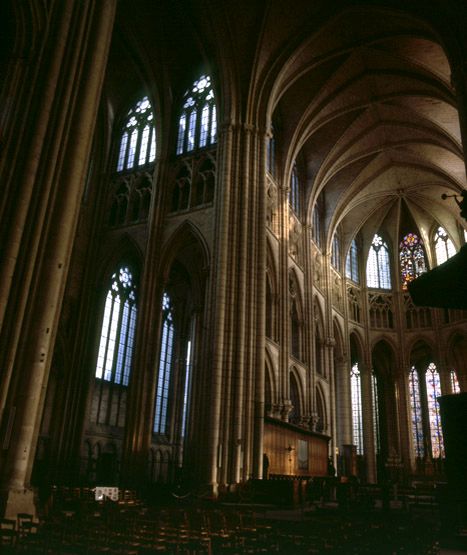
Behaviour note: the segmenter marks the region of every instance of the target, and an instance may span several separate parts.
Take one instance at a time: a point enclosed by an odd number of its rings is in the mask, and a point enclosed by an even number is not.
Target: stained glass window
[[[353,239],[347,255],[346,262],[346,276],[350,279],[356,283],[359,283],[358,266],[358,249],[357,244],[355,239]]]
[[[443,263],[455,254],[456,252],[454,245],[444,228],[440,226],[437,230],[434,237],[434,241],[436,256],[436,260],[438,265]]]
[[[460,388],[457,376],[455,370],[451,370],[450,372],[450,376],[451,392],[454,393],[460,393]]]
[[[297,171],[295,163],[292,172],[290,184],[289,199],[289,203],[294,212],[298,214],[299,212],[299,187],[298,176]]]
[[[167,293],[164,293],[162,301],[162,312],[163,318],[158,377],[157,382],[155,405],[154,425],[153,429],[154,433],[163,434],[167,433],[167,418],[168,412],[169,390],[173,361],[174,333],[173,311],[170,298]]]
[[[402,287],[405,291],[407,288],[407,284],[412,281],[417,277],[426,272],[425,256],[421,240],[415,233],[410,233],[404,237],[399,246],[400,251],[399,253],[402,282]]]
[[[332,250],[331,261],[334,268],[338,270],[340,269],[340,243],[338,233],[336,232],[333,237]]]
[[[386,242],[377,234],[375,234],[370,249],[366,269],[367,283],[368,287],[384,289],[391,289],[390,263],[389,260],[389,250]]]
[[[409,374],[409,389],[411,413],[412,435],[414,449],[416,457],[420,458],[424,456],[424,440],[423,427],[419,378],[418,373],[415,367],[412,367]]]
[[[217,139],[217,128],[215,99],[210,76],[204,74],[194,83],[191,89],[186,92],[184,99],[182,112],[179,119],[179,125],[177,143],[177,154],[193,151],[198,148],[203,148],[215,144]]]
[[[312,238],[318,247],[321,247],[321,225],[319,208],[316,204],[313,211],[312,226]]]
[[[136,167],[141,167],[155,161],[156,142],[153,111],[148,97],[144,97],[132,108],[128,112],[123,128],[120,143],[119,154],[117,164],[117,172],[134,169]]]
[[[425,374],[429,420],[430,428],[432,454],[433,458],[444,457],[444,447],[440,416],[439,404],[437,399],[441,394],[441,390],[439,373],[434,363],[430,363]]]
[[[128,387],[133,351],[137,311],[136,302],[136,288],[134,284],[132,273],[128,266],[122,266],[112,275],[111,284],[106,297],[95,375],[96,378],[122,385]]]
[[[353,443],[356,447],[357,454],[363,454],[363,434],[362,411],[361,388],[361,379],[360,372],[358,368],[358,363],[355,363],[352,367],[350,375],[351,383],[352,418],[353,432]]]
[[[372,376],[372,402],[373,418],[374,438],[375,452],[380,454],[380,444],[381,446],[380,437],[380,418],[379,413],[378,390],[378,383],[376,374],[373,371]]]

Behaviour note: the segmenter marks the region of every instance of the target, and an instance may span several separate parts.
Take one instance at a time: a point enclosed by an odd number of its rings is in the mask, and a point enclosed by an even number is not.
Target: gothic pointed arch
[[[167,281],[173,263],[175,259],[183,259],[183,263],[192,277],[192,285],[196,294],[197,298],[201,299],[204,292],[205,280],[210,262],[210,255],[209,248],[203,234],[196,225],[189,220],[184,220],[173,232],[164,245],[161,255],[162,278],[164,283]]]

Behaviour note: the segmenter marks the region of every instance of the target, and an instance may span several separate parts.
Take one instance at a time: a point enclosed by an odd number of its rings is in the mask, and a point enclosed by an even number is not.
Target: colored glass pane
[[[420,391],[419,377],[416,368],[412,366],[409,376],[409,391],[410,399],[411,417],[412,437],[415,455],[420,458],[424,456],[424,440]]]
[[[402,282],[402,287],[405,291],[407,288],[407,284],[412,281],[417,277],[426,272],[425,254],[422,246],[422,242],[417,235],[413,233],[410,233],[404,237],[399,246],[399,253]]]
[[[450,373],[451,392],[454,393],[460,393],[460,388],[457,376],[455,370],[451,370]]]
[[[441,394],[441,390],[439,372],[438,372],[434,363],[430,363],[425,374],[428,412],[429,418],[432,454],[433,458],[437,458],[444,457],[444,445],[440,417],[439,404],[437,399]]]

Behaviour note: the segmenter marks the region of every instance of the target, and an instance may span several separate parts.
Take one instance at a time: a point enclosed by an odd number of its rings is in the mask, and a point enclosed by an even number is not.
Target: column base
[[[28,488],[23,488],[19,489],[11,489],[3,492],[2,497],[2,507],[4,511],[4,518],[16,519],[18,513],[25,513],[33,515],[33,520],[37,520],[36,492],[32,489]]]

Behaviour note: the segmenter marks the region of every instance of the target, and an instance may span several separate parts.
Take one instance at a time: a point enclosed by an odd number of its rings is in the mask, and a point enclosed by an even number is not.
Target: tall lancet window
[[[95,375],[96,378],[122,385],[128,387],[132,360],[137,312],[136,301],[136,290],[132,272],[128,266],[123,265],[112,275],[110,288],[107,293],[104,311]]]
[[[372,373],[372,405],[373,417],[374,439],[375,451],[377,454],[380,453],[381,448],[380,431],[380,417],[379,413],[378,390],[378,384],[377,377],[374,371]]]
[[[362,409],[361,386],[361,377],[357,362],[352,366],[350,375],[351,385],[352,416],[353,434],[353,443],[356,447],[357,454],[359,455],[363,454],[363,432]]]
[[[412,367],[409,374],[409,389],[411,413],[412,435],[413,445],[416,457],[421,458],[424,456],[424,440],[423,427],[422,412],[420,394],[420,386],[418,373],[415,367]]]
[[[338,232],[336,231],[333,237],[332,247],[331,260],[332,265],[335,269],[339,271],[340,269],[340,240]]]
[[[117,164],[117,172],[121,172],[125,170],[130,170],[147,165],[155,161],[156,147],[156,141],[153,110],[147,96],[141,99],[134,107],[130,109],[124,123],[120,141],[120,145]]]
[[[208,147],[215,144],[217,140],[217,120],[215,99],[210,76],[206,75],[202,75],[185,94],[183,104],[183,108],[179,120],[179,126],[176,152],[179,154],[190,152],[196,149]]]
[[[424,252],[421,239],[415,233],[409,233],[404,237],[399,246],[400,251],[399,252],[401,276],[402,280],[402,287],[405,291],[407,288],[407,284],[419,276],[427,271]]]
[[[368,287],[384,289],[391,289],[391,279],[390,270],[389,251],[387,243],[377,234],[375,234],[369,251],[366,270],[367,284]]]
[[[355,239],[353,239],[347,255],[346,262],[346,277],[350,279],[356,283],[359,283],[358,260],[358,249],[357,244]]]
[[[460,388],[456,372],[452,369],[450,372],[450,376],[451,392],[454,393],[460,393]]]
[[[289,197],[289,203],[293,211],[297,214],[299,214],[300,203],[299,202],[299,184],[297,171],[296,164],[294,164],[291,176],[290,184]]]
[[[436,255],[436,260],[438,265],[442,264],[455,254],[456,254],[456,250],[452,241],[443,227],[439,226],[437,229],[434,236],[434,243]]]
[[[188,415],[189,411],[189,401],[191,388],[192,366],[192,357],[193,359],[192,350],[192,339],[190,338],[187,343],[186,347],[185,370],[184,384],[183,401],[182,424],[181,433],[181,437],[184,438],[186,432]]]
[[[157,381],[153,432],[157,434],[167,434],[168,413],[169,392],[174,356],[174,330],[173,311],[170,298],[167,293],[164,292],[162,302],[162,332],[160,350],[159,367]]]
[[[437,399],[441,394],[441,390],[439,373],[434,363],[430,363],[426,371],[425,375],[428,411],[430,428],[432,454],[433,458],[437,458],[444,457],[444,444],[441,426],[439,404]]]

